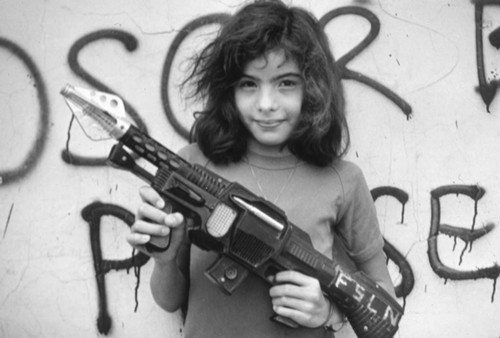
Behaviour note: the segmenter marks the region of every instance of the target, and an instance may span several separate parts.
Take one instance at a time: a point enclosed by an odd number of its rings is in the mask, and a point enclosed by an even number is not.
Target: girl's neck
[[[248,164],[261,169],[288,169],[296,167],[301,161],[286,147],[282,149],[279,147],[266,147],[254,141],[250,141],[248,147],[247,155],[245,160]]]
[[[291,156],[292,154],[286,145],[285,147],[279,146],[267,146],[262,144],[258,142],[251,137],[248,143],[248,150],[253,153],[263,156],[268,157],[274,157],[278,158]]]

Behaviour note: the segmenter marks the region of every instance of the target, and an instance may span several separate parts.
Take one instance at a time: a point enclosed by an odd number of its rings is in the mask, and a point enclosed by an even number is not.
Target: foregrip
[[[327,292],[335,302],[348,319],[353,329],[359,338],[380,338],[393,337],[398,329],[398,325],[403,313],[401,306],[384,290],[361,272],[348,273],[339,266],[337,268],[338,273],[332,286],[328,288]]]

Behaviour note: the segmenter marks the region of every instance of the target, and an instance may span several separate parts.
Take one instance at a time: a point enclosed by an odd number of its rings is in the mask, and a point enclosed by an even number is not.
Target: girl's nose
[[[259,95],[257,101],[257,108],[259,112],[267,113],[275,111],[278,107],[275,94],[272,89],[273,88],[262,87],[259,92]]]

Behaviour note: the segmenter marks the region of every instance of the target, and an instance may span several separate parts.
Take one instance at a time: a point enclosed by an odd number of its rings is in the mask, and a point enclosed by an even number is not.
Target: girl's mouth
[[[261,127],[266,128],[273,128],[279,126],[282,122],[283,124],[283,120],[258,120],[254,121]]]

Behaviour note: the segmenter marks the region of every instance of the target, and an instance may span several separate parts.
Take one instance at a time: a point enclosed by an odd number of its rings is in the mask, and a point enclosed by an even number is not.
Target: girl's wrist
[[[177,257],[167,257],[169,258],[161,257],[153,257],[156,266],[157,266],[160,268],[169,269],[173,267],[177,267],[176,258]]]
[[[336,306],[332,301],[328,299],[329,305],[329,310],[328,315],[325,321],[322,325],[322,326],[325,330],[333,332],[337,332],[343,328],[347,321],[347,318],[340,312]]]

